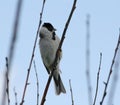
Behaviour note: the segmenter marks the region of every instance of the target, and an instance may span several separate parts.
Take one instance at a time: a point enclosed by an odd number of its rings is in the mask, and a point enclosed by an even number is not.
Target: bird
[[[39,38],[40,36],[39,42],[39,46],[42,60],[45,67],[49,75],[52,73],[54,60],[55,60],[57,50],[60,42],[60,38],[57,36],[55,32],[56,30],[51,23],[47,22],[44,22],[39,31]],[[62,57],[62,50],[60,50],[58,56],[57,64],[56,68],[53,73],[53,78],[55,86],[55,93],[58,95],[60,95],[60,93],[66,93],[66,90],[61,79],[60,72],[61,74],[61,71],[59,67],[60,61]]]

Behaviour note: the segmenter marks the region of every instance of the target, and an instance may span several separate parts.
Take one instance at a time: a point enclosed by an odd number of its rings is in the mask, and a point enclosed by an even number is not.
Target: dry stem
[[[36,78],[36,80],[37,84],[36,82],[37,86],[37,104],[35,105],[39,105],[39,81],[37,71],[36,67],[35,60],[33,61],[34,65],[34,67]]]
[[[99,80],[99,76],[101,68],[102,55],[102,53],[100,53],[100,59],[98,71],[97,76],[97,82],[96,87],[96,91],[94,99],[94,101],[93,105],[95,105],[97,96],[98,90]]]
[[[88,13],[87,18],[86,24],[87,28],[86,42],[86,75],[87,81],[88,93],[89,105],[92,105],[92,88],[91,83],[90,70],[90,45],[89,47],[90,43],[90,28],[89,30],[90,26],[90,16]]]
[[[27,87],[28,83],[28,81],[29,77],[32,64],[33,58],[34,58],[34,54],[35,50],[38,37],[39,31],[40,25],[41,27],[42,20],[42,16],[44,8],[45,2],[45,0],[43,0],[42,10],[41,10],[39,23],[37,31],[35,40],[34,44],[31,58],[30,63],[28,69],[26,80],[23,93],[22,99],[20,105],[23,105],[24,101],[24,99]]]
[[[15,47],[16,43],[15,45],[18,33],[18,28],[19,24],[20,16],[22,5],[22,0],[18,0],[17,7],[15,15],[15,19],[14,23],[12,36],[10,44],[9,50],[8,54],[9,52],[8,56],[9,62],[8,61],[9,65],[9,69],[5,71],[5,74],[7,74],[9,78],[10,70],[11,66],[14,54]],[[6,90],[4,89],[6,89],[6,85],[7,85],[5,81],[4,80],[3,89],[2,101],[2,105],[5,105],[6,93],[5,95]]]
[[[8,75],[9,67],[8,62],[8,58],[6,56],[6,66],[7,70],[6,75],[6,81],[7,85],[6,90],[8,102],[8,105],[10,105],[10,101],[9,90],[9,79]]]
[[[115,49],[114,55],[110,69],[107,80],[107,82],[104,82],[105,86],[103,94],[102,99],[100,103],[100,105],[102,105],[104,101],[105,97],[107,93],[107,89],[110,79],[111,75],[113,70],[112,71],[113,67],[116,57],[117,53],[120,43],[120,33],[119,36],[116,48]]]
[[[72,105],[74,105],[73,93],[72,91],[71,80],[69,80],[69,83],[71,95]]]
[[[15,99],[15,105],[18,105],[17,100],[17,93],[15,89],[15,86],[13,90],[14,91]]]
[[[120,64],[120,45],[116,56],[115,62],[114,66],[115,64],[114,69],[114,73],[112,81],[110,90],[109,95],[108,101],[108,105],[112,105],[113,103],[114,98],[115,94],[115,91],[117,86],[119,74]],[[120,33],[120,28],[119,30],[119,35]]]

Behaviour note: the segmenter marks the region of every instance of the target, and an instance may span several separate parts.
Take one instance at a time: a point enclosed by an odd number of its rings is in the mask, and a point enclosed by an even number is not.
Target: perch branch
[[[42,10],[41,10],[39,23],[36,35],[34,44],[31,58],[28,69],[26,80],[23,93],[22,99],[20,105],[23,105],[24,101],[24,99],[27,87],[28,83],[28,81],[29,77],[32,64],[33,58],[34,58],[34,54],[35,50],[38,37],[39,31],[40,25],[41,27],[42,20],[42,16],[44,8],[45,2],[47,0],[43,0]]]
[[[44,105],[45,100],[46,102],[46,97],[48,90],[52,77],[54,71],[56,67],[57,63],[58,56],[59,52],[61,49],[65,36],[67,29],[69,25],[71,19],[74,11],[76,7],[76,4],[77,0],[74,0],[74,1],[70,14],[66,23],[63,31],[61,40],[59,46],[57,50],[55,59],[53,65],[53,69],[48,79],[48,81],[45,88],[41,102],[41,104],[39,105]]]
[[[97,76],[97,82],[96,87],[96,91],[94,99],[94,101],[93,105],[95,105],[97,96],[98,90],[99,80],[99,76],[101,68],[102,57],[102,53],[100,53],[100,59],[98,71]]]
[[[100,105],[102,105],[104,101],[105,97],[107,93],[107,89],[110,79],[111,75],[113,70],[112,71],[113,67],[113,66],[115,62],[116,57],[120,43],[120,33],[119,36],[116,48],[115,49],[114,55],[112,61],[112,62],[108,76],[107,81],[108,82],[104,82],[105,86],[103,94],[102,99],[100,103]]]

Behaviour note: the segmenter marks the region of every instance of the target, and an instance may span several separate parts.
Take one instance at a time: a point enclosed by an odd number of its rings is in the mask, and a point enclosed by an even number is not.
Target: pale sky
[[[63,57],[61,61],[60,67],[62,72],[61,76],[67,92],[66,94],[61,94],[60,96],[56,96],[54,90],[54,84],[52,80],[46,99],[45,105],[71,105],[71,98],[69,86],[69,79],[71,79],[74,101],[75,105],[89,105],[88,100],[88,94],[86,76],[85,71],[86,73],[86,15],[90,13],[90,71],[92,87],[92,92],[93,98],[95,94],[97,73],[99,64],[99,56],[101,51],[103,55],[102,58],[102,62],[100,76],[98,95],[96,105],[98,105],[102,98],[104,86],[103,81],[106,82],[112,60],[117,42],[119,33],[120,21],[120,13],[119,15],[120,5],[119,7],[120,1],[118,0],[102,0],[98,1],[94,0],[78,0],[76,8],[66,34],[66,37],[64,41],[62,49],[63,49]],[[22,8],[19,28],[18,35],[14,57],[11,70],[10,87],[10,95],[11,105],[14,105],[15,99],[13,89],[15,86],[17,93],[18,103],[22,102],[21,101],[24,86],[31,55],[36,34],[39,20],[39,16],[42,4],[42,0],[23,0],[23,4]],[[8,56],[8,52],[13,26],[15,16],[17,0],[8,0],[10,1],[3,0],[0,4],[0,17],[1,15],[0,22],[0,94],[1,90],[2,79],[5,67],[5,57]],[[73,0],[46,0],[46,2],[42,22],[49,22],[57,29],[56,33],[60,38],[65,24],[72,6]],[[39,81],[40,89],[40,102],[48,77],[48,75],[42,62],[39,50],[38,42],[37,40],[37,44],[35,52],[35,58],[37,69]],[[34,69],[32,64],[29,81],[30,85],[28,87],[26,92],[25,101],[24,105],[36,105],[36,79]],[[118,105],[120,104],[119,96],[120,98],[120,79],[118,78],[113,104]],[[104,105],[107,105],[109,96],[110,89],[113,77],[114,71],[113,73],[108,86],[107,95],[104,102]],[[120,75],[120,72],[117,72],[118,76]],[[0,96],[1,99],[1,93]]]

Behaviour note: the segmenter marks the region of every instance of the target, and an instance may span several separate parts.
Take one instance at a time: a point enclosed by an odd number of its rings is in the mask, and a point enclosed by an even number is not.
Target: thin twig
[[[115,64],[114,69],[114,73],[112,81],[110,90],[109,95],[108,101],[108,105],[112,105],[113,103],[115,92],[117,85],[119,75],[119,71],[120,67],[119,69],[120,65],[120,47],[119,45],[118,49],[115,61],[115,62],[114,66]],[[120,33],[120,28],[119,30],[119,35]]]
[[[33,61],[34,65],[34,67],[36,78],[36,80],[37,84],[36,82],[37,86],[37,104],[35,105],[39,105],[39,81],[37,71],[36,67],[35,60]]]
[[[39,29],[41,25],[42,21],[42,17],[45,3],[46,0],[43,0],[42,10],[41,10],[39,23],[36,35],[34,44],[31,58],[28,69],[26,80],[23,93],[22,99],[20,105],[23,105],[24,101],[24,99],[27,87],[28,83],[28,81],[29,77],[32,64],[33,58],[34,58],[34,54],[35,50],[38,37],[39,31]]]
[[[13,31],[10,44],[9,50],[8,54],[9,52],[8,56],[9,62],[9,70],[8,71],[6,70],[5,72],[8,72],[4,74],[8,74],[9,77],[10,71],[10,70],[13,58],[14,54],[15,47],[16,43],[16,41],[18,34],[18,30],[20,18],[20,16],[22,5],[22,0],[18,0],[17,5],[17,7],[15,15],[15,19],[13,29]],[[2,105],[5,105],[6,94],[5,93],[6,90],[5,89],[7,84],[5,83],[7,82],[4,82],[3,87],[2,103]]]
[[[115,49],[114,55],[110,69],[107,80],[107,82],[104,82],[105,86],[103,94],[102,99],[100,103],[100,105],[102,105],[104,101],[105,97],[107,93],[107,89],[110,79],[113,69],[113,66],[115,62],[116,57],[120,43],[120,33],[119,36],[116,48]]]
[[[88,13],[87,18],[86,25],[87,29],[86,40],[86,75],[87,81],[88,93],[89,105],[92,105],[92,88],[91,83],[90,70],[90,16]]]
[[[8,75],[9,67],[8,62],[8,58],[6,56],[6,66],[7,70],[6,75],[6,81],[7,85],[6,90],[8,102],[8,105],[10,105],[10,101],[9,90],[9,79]]]
[[[71,80],[69,78],[69,83],[71,95],[72,105],[74,105],[73,93],[72,91]]]
[[[15,86],[13,90],[14,91],[15,99],[15,105],[18,105],[17,100],[17,93],[15,89]]]
[[[45,100],[46,102],[46,97],[48,90],[52,77],[53,73],[56,68],[58,57],[60,51],[64,40],[67,29],[69,25],[71,19],[74,11],[76,7],[76,4],[77,0],[74,0],[74,2],[69,16],[64,28],[63,32],[60,43],[57,50],[55,59],[53,65],[53,69],[49,77],[45,88],[41,102],[41,104],[39,105],[44,105]]]
[[[93,105],[95,105],[97,96],[98,90],[99,80],[99,76],[101,68],[102,57],[102,53],[100,53],[100,59],[98,71],[97,76],[97,82],[96,87],[96,91],[94,99],[94,101]]]

